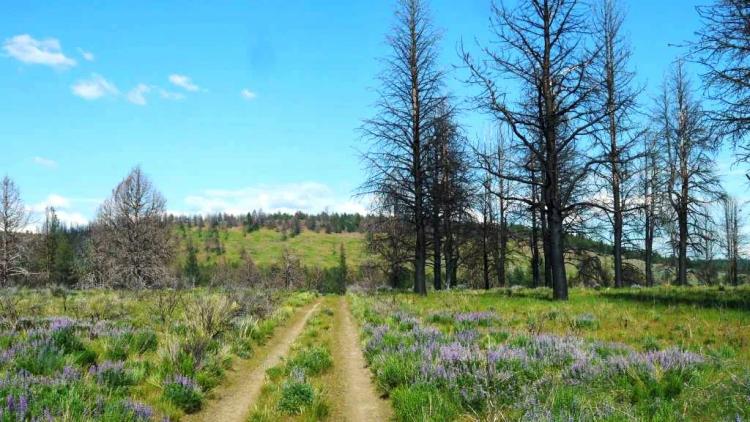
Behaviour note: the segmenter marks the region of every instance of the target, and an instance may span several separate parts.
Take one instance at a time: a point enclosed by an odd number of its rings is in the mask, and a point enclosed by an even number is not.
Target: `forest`
[[[628,25],[627,1],[527,0],[492,2],[485,15],[491,40],[463,39],[454,47],[444,45],[437,0],[397,0],[387,5],[394,12],[384,33],[386,52],[373,79],[377,100],[355,130],[363,180],[351,196],[367,204],[367,211],[250,209],[199,213],[175,212],[145,166],[135,165],[110,191],[87,223],[65,223],[54,205],[39,210],[24,200],[23,187],[8,173],[0,181],[0,421],[405,421],[681,421],[750,421],[750,246],[747,194],[750,170],[750,1],[710,0],[692,10],[702,26],[674,48],[674,58],[651,90],[639,80]],[[470,111],[492,122],[484,137],[473,134],[466,117]],[[461,94],[448,89],[459,81]]]

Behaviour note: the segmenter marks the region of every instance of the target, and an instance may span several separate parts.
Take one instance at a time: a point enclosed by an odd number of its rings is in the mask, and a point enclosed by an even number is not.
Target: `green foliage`
[[[389,392],[397,387],[411,383],[415,379],[418,372],[415,359],[407,355],[388,355],[381,361],[375,363],[376,384],[383,392]]]
[[[314,400],[315,393],[313,387],[307,382],[295,380],[289,380],[283,384],[281,391],[281,397],[278,404],[278,409],[284,413],[292,415],[300,414],[304,408],[312,404]]]
[[[203,397],[201,393],[196,390],[177,383],[168,383],[164,388],[163,395],[165,399],[187,413],[193,413],[201,409]]]
[[[460,413],[460,409],[450,396],[441,392],[435,385],[419,383],[415,385],[398,387],[391,392],[391,398],[396,420],[405,422],[416,421],[422,421],[447,422],[455,420]]]
[[[321,346],[314,346],[303,349],[292,358],[289,362],[290,367],[296,367],[304,369],[305,373],[311,376],[316,376],[321,374],[332,367],[333,363],[333,359],[328,349]]]

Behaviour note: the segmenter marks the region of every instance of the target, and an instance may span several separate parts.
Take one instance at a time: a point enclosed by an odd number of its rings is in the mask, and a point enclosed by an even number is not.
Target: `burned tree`
[[[597,172],[598,178],[597,183],[604,182],[603,189],[607,197],[599,204],[609,223],[613,248],[614,280],[615,287],[623,287],[623,241],[626,217],[639,209],[632,200],[635,195],[635,160],[640,157],[637,153],[640,133],[636,133],[632,116],[636,111],[636,98],[639,92],[632,87],[635,74],[629,69],[630,49],[623,35],[624,14],[612,0],[604,0],[596,11],[595,30],[599,37],[598,44],[601,48],[601,53],[595,63],[599,73],[598,78],[601,85],[599,100],[600,106],[605,110],[605,116],[597,127],[601,130],[593,135],[601,151],[603,163]]]
[[[601,109],[592,105],[600,86],[594,81],[593,64],[597,56],[596,50],[591,48],[589,29],[580,14],[578,1],[573,0],[530,0],[522,2],[514,11],[503,5],[493,7],[492,29],[497,38],[492,45],[483,48],[485,59],[477,61],[464,50],[463,57],[471,75],[468,81],[482,89],[477,99],[482,107],[508,126],[515,141],[528,150],[540,164],[540,179],[516,178],[520,182],[539,186],[546,219],[545,260],[550,269],[554,298],[563,300],[568,298],[568,286],[564,258],[565,219],[578,208],[584,205],[577,196],[577,191],[587,180],[597,160],[587,158],[582,145],[604,116]],[[509,95],[509,87],[501,85],[507,78],[518,82],[520,95],[515,98]]]
[[[719,131],[733,141],[739,152],[738,160],[746,162],[750,161],[750,120],[750,3],[746,0],[715,0],[712,5],[697,7],[698,12],[703,21],[703,27],[697,33],[697,41],[692,44],[692,57],[705,67],[703,78],[710,97],[717,105],[711,109],[710,116]]]
[[[402,219],[411,225],[415,234],[413,263],[414,269],[414,291],[426,295],[427,227],[430,219],[428,206],[428,153],[435,131],[435,123],[443,104],[441,91],[443,75],[437,64],[437,43],[439,38],[432,26],[424,0],[401,0],[396,15],[397,22],[388,38],[392,53],[385,61],[386,68],[380,77],[382,84],[377,116],[366,121],[363,127],[365,136],[372,141],[370,150],[364,157],[369,173],[361,192],[387,199],[378,202],[404,213],[393,216]]]
[[[170,225],[165,217],[165,200],[139,167],[135,167],[128,175],[112,192],[112,196],[102,204],[92,229],[96,267],[95,282],[102,285],[130,288],[147,288],[158,287],[167,280],[169,275],[168,266],[173,257],[173,251]]]
[[[443,269],[442,262],[445,257],[446,286],[450,287],[455,280],[455,248],[456,240],[455,225],[464,219],[470,206],[471,186],[466,153],[464,148],[465,140],[455,120],[454,112],[446,102],[436,121],[433,142],[428,151],[429,205],[431,220],[430,225],[432,237],[434,287],[436,291],[443,288]]]
[[[714,170],[715,166],[715,155],[719,147],[719,140],[708,119],[708,114],[694,95],[682,63],[678,62],[666,84],[666,94],[661,100],[659,107],[663,114],[659,116],[662,125],[660,147],[663,152],[661,166],[667,171],[665,193],[665,199],[676,222],[674,243],[677,272],[676,285],[687,285],[688,252],[698,247],[699,220],[711,217],[707,214],[704,205],[720,197],[719,182]]]
[[[0,182],[0,287],[6,287],[17,277],[27,275],[28,271],[23,264],[24,254],[24,240],[22,235],[28,224],[30,217],[21,198],[19,189],[13,180],[6,176]]]
[[[740,229],[742,225],[741,218],[741,207],[735,198],[727,195],[723,200],[723,211],[722,228],[724,233],[722,245],[725,251],[724,253],[727,261],[726,280],[730,283],[735,286],[739,284],[738,271],[738,264],[741,244],[743,239]]]

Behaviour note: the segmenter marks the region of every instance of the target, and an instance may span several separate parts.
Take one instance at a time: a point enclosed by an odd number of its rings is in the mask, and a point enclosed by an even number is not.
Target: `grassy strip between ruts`
[[[262,390],[261,395],[248,420],[252,422],[268,422],[281,420],[296,421],[317,421],[326,419],[330,412],[330,399],[326,386],[333,363],[331,352],[333,337],[333,317],[332,302],[335,298],[327,297],[320,308],[307,323],[304,331],[294,343],[287,359],[282,363],[268,370],[266,383]]]
[[[351,296],[353,313],[364,323],[365,354],[381,391],[390,396],[397,420],[527,420],[531,421],[576,420],[651,420],[666,421],[689,420],[745,420],[750,414],[750,373],[742,358],[748,346],[743,342],[733,350],[714,347],[697,328],[718,329],[723,326],[744,326],[748,316],[736,311],[719,311],[702,308],[658,307],[662,317],[655,325],[693,327],[680,339],[665,337],[656,342],[643,343],[639,327],[644,323],[652,323],[652,307],[618,301],[592,306],[588,295],[575,292],[570,302],[562,304],[545,300],[497,293],[452,292],[423,298],[407,295]]]
[[[42,292],[2,292],[3,309],[12,309],[0,321],[0,421],[31,420],[87,420],[144,421],[178,417],[199,410],[206,396],[224,380],[224,373],[235,357],[249,357],[255,345],[265,341],[279,324],[316,296],[310,293],[254,291],[229,292],[199,289],[184,291],[118,292],[108,291],[79,292],[62,303]],[[164,310],[173,307],[167,315]]]

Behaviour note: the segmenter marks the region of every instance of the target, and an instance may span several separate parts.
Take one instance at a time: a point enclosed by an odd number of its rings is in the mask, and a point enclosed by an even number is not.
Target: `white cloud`
[[[174,85],[184,89],[191,92],[195,92],[200,90],[200,86],[195,85],[189,76],[178,74],[171,74],[168,78],[170,82]]]
[[[242,97],[248,100],[252,100],[256,98],[257,96],[258,95],[254,92],[248,89],[243,89],[241,92]]]
[[[54,38],[50,38],[41,40],[37,40],[27,34],[21,34],[5,40],[3,44],[3,50],[10,56],[24,63],[31,64],[37,64],[61,68],[76,66],[76,61],[64,55],[61,49],[60,42]]]
[[[79,53],[86,61],[90,61],[90,62],[95,60],[95,57],[93,53],[82,49],[80,48],[76,49]]]
[[[161,98],[169,100],[181,100],[185,98],[185,95],[181,93],[176,92],[172,92],[161,88],[159,88],[159,93],[161,97]]]
[[[143,106],[147,104],[146,95],[151,91],[151,87],[147,85],[141,83],[127,93],[127,100],[134,104]]]
[[[57,167],[57,162],[54,160],[39,156],[35,156],[34,158],[33,156],[33,162],[38,165],[44,167],[52,169]]]
[[[114,95],[118,95],[119,92],[115,85],[108,81],[98,74],[92,74],[90,78],[85,80],[80,80],[70,87],[73,93],[73,94],[78,96],[87,100],[95,100],[105,96]]]
[[[48,196],[42,201],[30,206],[29,209],[33,214],[32,220],[38,227],[30,227],[30,229],[39,229],[44,220],[44,214],[47,208],[54,208],[59,221],[67,225],[77,226],[87,224],[89,220],[81,212],[74,210],[74,203],[84,202],[87,203],[91,200],[74,200],[58,194],[53,193]]]
[[[234,190],[208,190],[200,194],[188,196],[184,201],[189,208],[188,213],[208,214],[221,212],[240,214],[255,210],[263,210],[267,212],[293,212],[300,211],[310,213],[315,213],[327,210],[338,212],[355,212],[366,213],[366,204],[336,194],[329,186],[316,182],[302,182],[279,185],[263,185]]]
[[[51,207],[58,209],[65,209],[71,207],[71,200],[61,195],[55,194],[50,194],[46,199],[32,206],[32,210],[36,212],[44,212],[46,208]]]

